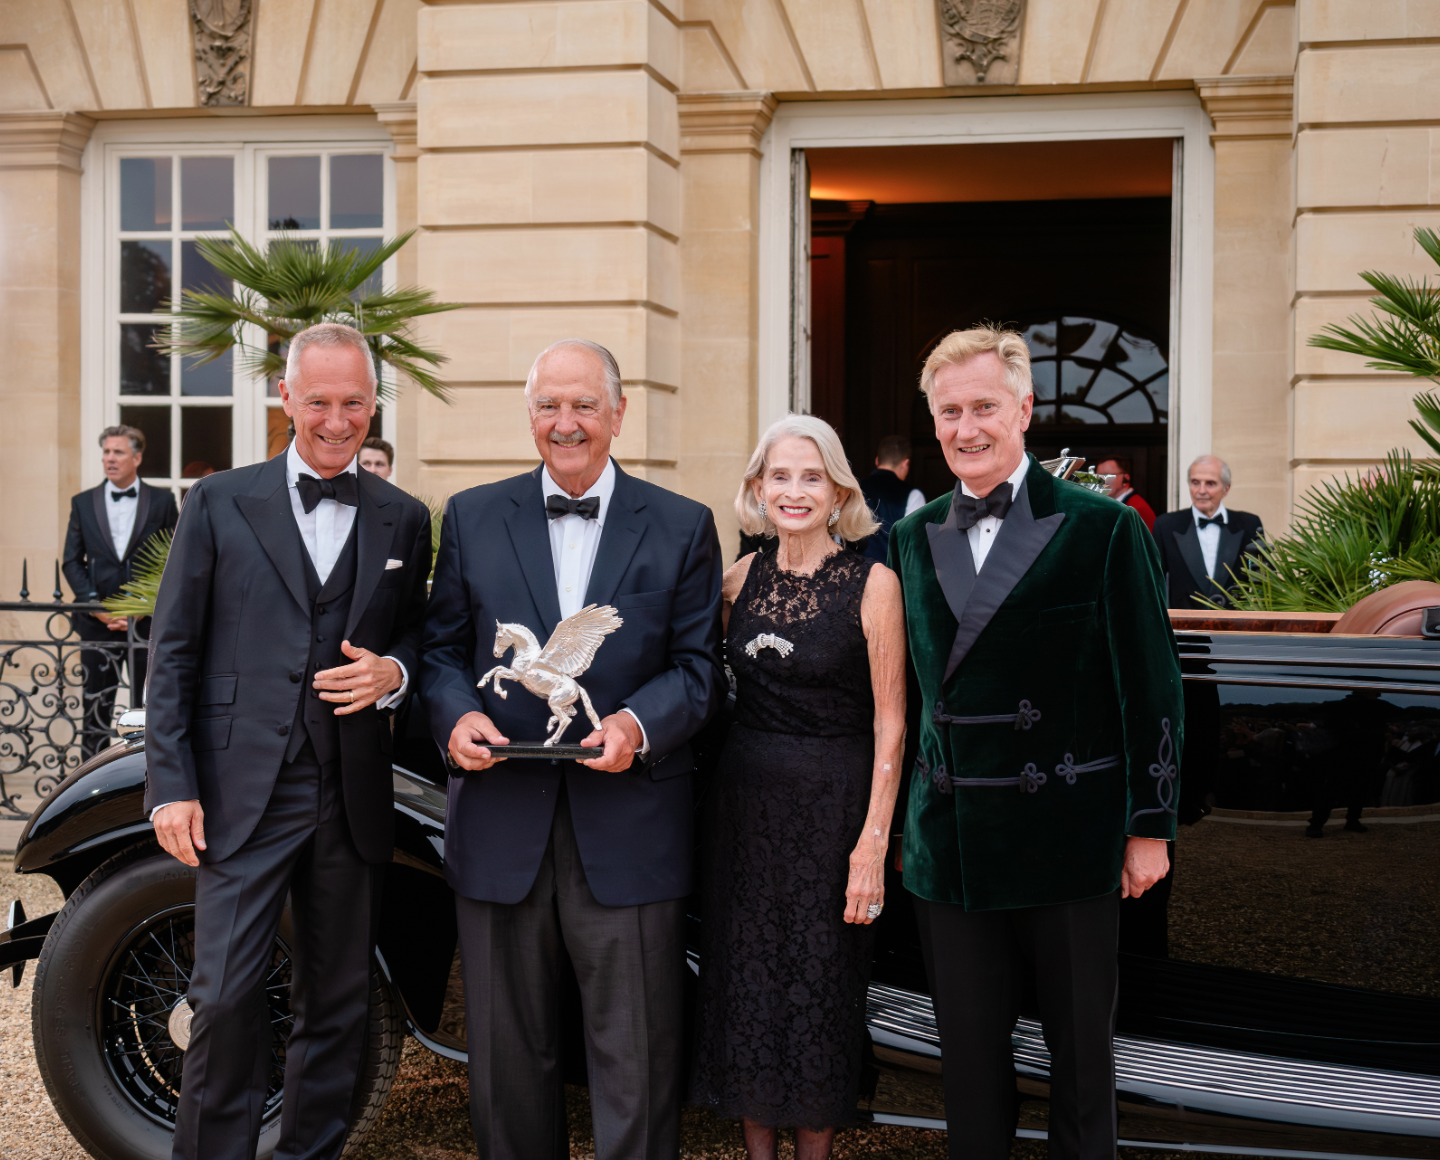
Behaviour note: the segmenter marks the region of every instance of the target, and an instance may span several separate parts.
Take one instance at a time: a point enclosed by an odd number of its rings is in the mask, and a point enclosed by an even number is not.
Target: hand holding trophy
[[[522,624],[497,622],[494,654],[498,659],[513,648],[515,653],[509,666],[499,665],[487,672],[476,685],[480,689],[493,680],[495,692],[503,699],[509,695],[501,680],[513,680],[533,694],[546,700],[551,711],[545,740],[487,745],[495,757],[595,758],[596,748],[557,743],[577,714],[576,701],[580,701],[596,731],[602,726],[589,695],[576,679],[589,668],[603,639],[624,623],[614,607],[589,605],[560,622],[542,649],[537,637]]]

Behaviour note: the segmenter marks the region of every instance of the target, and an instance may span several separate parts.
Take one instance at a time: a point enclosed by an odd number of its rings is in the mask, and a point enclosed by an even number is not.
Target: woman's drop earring
[[[760,501],[758,506],[760,515],[763,520],[767,519],[767,505],[764,501]]]
[[[828,526],[833,528],[839,520],[840,516],[840,509],[838,506],[833,510],[828,522]]]

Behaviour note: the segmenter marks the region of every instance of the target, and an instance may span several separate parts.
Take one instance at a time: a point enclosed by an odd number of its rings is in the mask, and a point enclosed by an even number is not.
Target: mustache
[[[571,435],[565,436],[552,432],[550,439],[551,442],[563,447],[572,447],[577,446],[584,441],[586,437],[582,431],[577,431]]]

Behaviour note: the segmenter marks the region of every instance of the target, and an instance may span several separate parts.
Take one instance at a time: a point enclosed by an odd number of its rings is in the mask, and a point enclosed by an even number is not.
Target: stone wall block
[[[1368,319],[1377,313],[1365,295],[1346,296],[1302,297],[1296,301],[1294,311],[1294,371],[1297,376],[1314,375],[1344,375],[1358,378],[1378,374],[1365,368],[1365,360],[1357,355],[1308,346],[1309,339],[1319,333],[1326,324],[1348,325],[1348,318],[1356,315]]]
[[[1369,289],[1359,276],[1362,270],[1376,270],[1391,274],[1436,277],[1437,266],[1413,240],[1413,231],[1418,225],[1440,230],[1439,211],[1301,214],[1296,223],[1296,292],[1365,290]]]
[[[255,14],[250,89],[251,106],[291,105],[296,104],[303,73],[315,6],[321,0],[287,0],[286,3],[260,3]]]
[[[131,0],[152,106],[157,109],[194,107],[197,103],[193,58],[194,48],[192,31],[187,6],[168,0]]]
[[[608,143],[650,143],[672,158],[679,157],[673,95],[646,73],[635,71],[533,73],[424,78],[418,92],[421,149],[514,148],[563,145],[592,146]]]
[[[1299,5],[1299,39],[1306,43],[1323,43],[1329,41],[1391,40],[1418,37],[1440,37],[1440,5],[1433,0],[1368,0],[1364,4],[1351,0],[1303,0]]]
[[[1341,130],[1311,130],[1299,135],[1296,146],[1297,207],[1301,208],[1350,206],[1423,205],[1431,202],[1438,191],[1432,189],[1431,162],[1435,133],[1429,128],[1372,128]]]
[[[620,437],[612,443],[613,455],[622,462],[647,462],[671,465],[679,458],[678,433],[678,401],[672,391],[644,386],[626,386],[627,407]]]
[[[862,0],[865,19],[872,42],[882,87],[888,89],[934,88],[943,85],[939,28],[933,5],[912,0]]]
[[[1070,84],[1081,82],[1092,32],[1101,0],[1028,0],[1022,29],[1018,81],[1021,85]],[[1142,75],[1148,80],[1148,67]]]
[[[1304,125],[1440,120],[1440,44],[1309,50],[1301,54],[1296,74],[1297,117]]]
[[[1430,385],[1426,380],[1414,378],[1375,380],[1300,381],[1294,389],[1294,456],[1300,460],[1356,460],[1378,463],[1391,448],[1403,448],[1418,456],[1433,454],[1407,423],[1415,415],[1412,398]]]

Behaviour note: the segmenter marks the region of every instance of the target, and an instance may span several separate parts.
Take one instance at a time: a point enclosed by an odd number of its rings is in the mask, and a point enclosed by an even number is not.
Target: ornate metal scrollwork
[[[193,33],[199,103],[203,106],[242,106],[247,104],[252,42],[251,18],[253,5],[252,0],[190,0],[189,6]]]
[[[947,85],[990,84],[1014,84],[1018,77],[1019,43],[1025,0],[938,0],[940,25],[944,44],[944,80]]]

